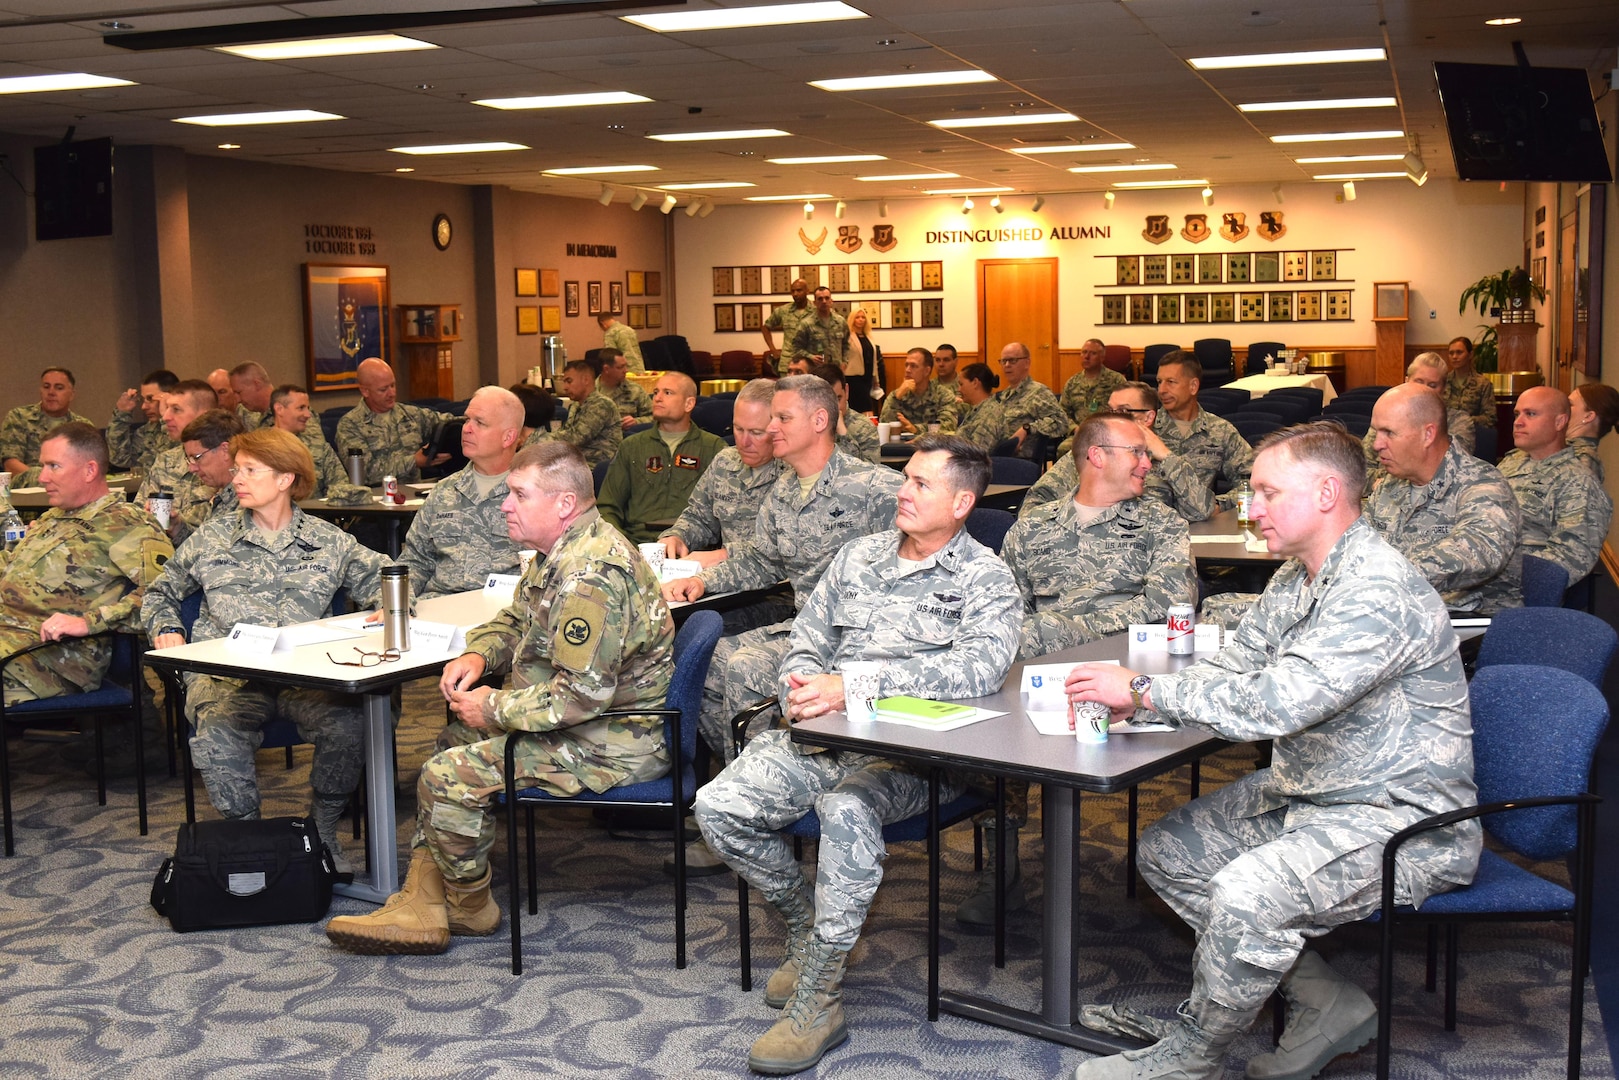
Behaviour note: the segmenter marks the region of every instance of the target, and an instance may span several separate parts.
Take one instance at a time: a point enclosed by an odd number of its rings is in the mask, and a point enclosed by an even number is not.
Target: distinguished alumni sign
[[[1046,240],[1068,240],[1107,239],[1111,237],[1111,226],[1054,226],[1050,231],[1039,226],[948,230],[927,230],[923,242],[932,245],[1014,242],[1040,242]]]

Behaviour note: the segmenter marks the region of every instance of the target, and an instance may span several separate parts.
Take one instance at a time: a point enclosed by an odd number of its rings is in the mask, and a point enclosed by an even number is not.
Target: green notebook
[[[877,706],[879,715],[886,714],[897,717],[922,721],[941,722],[959,719],[972,715],[976,712],[972,707],[945,702],[927,700],[912,696],[903,695],[878,699]]]

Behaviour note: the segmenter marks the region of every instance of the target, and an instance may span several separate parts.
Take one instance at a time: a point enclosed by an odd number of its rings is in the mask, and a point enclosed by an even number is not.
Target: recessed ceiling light
[[[480,153],[531,149],[527,145],[509,142],[474,142],[470,143],[406,146],[390,148],[390,152],[422,156],[467,153]]]
[[[673,191],[690,190],[705,190],[756,187],[752,182],[712,181],[710,182],[695,182],[658,185],[659,190]]]
[[[1188,58],[1187,63],[1197,70],[1209,70],[1355,62],[1380,61],[1387,57],[1382,47],[1369,48],[1305,51]]]
[[[698,132],[683,132],[648,135],[647,138],[663,142],[681,142],[765,138],[790,136],[789,132],[773,128],[761,128]]]
[[[1521,23],[1522,19],[1518,17],[1499,17],[1485,20],[1486,25],[1495,26],[1502,26],[1515,25]]]
[[[659,171],[659,167],[643,164],[632,165],[610,165],[548,169],[542,171],[547,175],[564,176],[623,173]]]
[[[397,167],[394,171],[397,173],[412,173],[416,170],[412,167]]]
[[[1364,97],[1352,98],[1262,102],[1239,104],[1238,109],[1243,112],[1273,112],[1384,107],[1393,107],[1398,104],[1394,97]]]
[[[766,159],[769,163],[781,165],[805,165],[876,161],[888,160],[884,155],[871,155],[851,154],[849,155],[838,155],[772,158]]]
[[[810,81],[809,85],[828,91],[843,92],[974,84],[997,81],[995,76],[977,69],[942,72],[920,72],[892,75],[857,77]]]
[[[1065,144],[1019,147],[1010,148],[1013,153],[1036,155],[1104,151],[1115,151],[1135,149],[1135,145],[1125,142],[1109,142],[1105,143],[1079,144]]]
[[[132,81],[83,73],[58,73],[47,75],[17,76],[0,79],[0,94],[12,94],[63,91],[134,85]]]
[[[126,23],[118,20],[101,21],[99,25],[105,28],[115,30],[130,30],[135,28],[133,24]]]
[[[1393,139],[1405,138],[1405,133],[1401,130],[1379,130],[1377,131],[1360,131],[1292,134],[1271,136],[1271,141],[1280,144],[1318,142]]]
[[[617,104],[644,103],[653,100],[642,95],[621,91],[596,92],[483,99],[473,101],[475,105],[504,110],[519,110],[576,107]]]
[[[1113,183],[1113,187],[1139,189],[1174,188],[1202,188],[1208,186],[1209,182],[1205,179],[1189,179],[1183,180],[1120,181]]]
[[[955,179],[960,175],[953,172],[927,172],[924,173],[876,175],[855,177],[856,180],[866,182],[892,182],[918,180]]]
[[[1078,122],[1079,116],[1066,112],[1055,112],[1051,113],[1030,113],[1001,116],[951,118],[927,121],[930,125],[941,128],[950,129],[1052,123]]]
[[[1408,175],[1404,170],[1399,171],[1371,172],[1355,172],[1324,174],[1316,174],[1312,178],[1319,181],[1331,181],[1358,180],[1376,178],[1404,178]]]
[[[997,186],[944,189],[924,189],[923,194],[932,195],[963,195],[1001,193],[1015,191],[1013,187]]]
[[[176,118],[174,122],[204,126],[217,127],[221,126],[298,123],[346,119],[341,115],[311,110],[282,110],[249,113],[206,115]]]
[[[822,22],[869,18],[867,14],[846,4],[833,1],[678,12],[620,17],[625,21],[656,32],[673,33],[783,25],[810,26]]]
[[[1402,160],[1403,154],[1374,154],[1372,155],[1336,155],[1296,158],[1294,163],[1303,164],[1365,163]]]
[[[267,61],[439,49],[438,45],[425,41],[393,34],[307,39],[226,46],[220,46],[215,50],[251,59]]]
[[[218,149],[227,150],[241,149],[241,144],[227,142],[225,143],[216,144]]]
[[[1140,172],[1174,170],[1179,167],[1171,163],[1152,163],[1146,164],[1106,165],[1073,167],[1066,170],[1072,173],[1082,173]]]
[[[828,199],[832,197],[829,193],[811,193],[807,194],[762,196],[745,197],[744,201],[763,202],[800,202],[819,199]]]

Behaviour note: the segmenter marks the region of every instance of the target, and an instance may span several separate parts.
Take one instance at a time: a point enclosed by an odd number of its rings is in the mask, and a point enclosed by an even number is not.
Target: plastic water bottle
[[[1252,527],[1251,511],[1253,496],[1253,492],[1248,481],[1244,479],[1237,490],[1238,523],[1242,529],[1248,530]]]
[[[6,552],[12,552],[24,538],[26,530],[21,518],[16,509],[8,508],[4,521],[4,544]]]

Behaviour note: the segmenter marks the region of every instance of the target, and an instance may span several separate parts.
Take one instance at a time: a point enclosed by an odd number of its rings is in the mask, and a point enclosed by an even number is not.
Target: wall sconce
[[[1214,193],[1211,186],[1207,186],[1200,191],[1202,199],[1205,206],[1212,206],[1214,199]]]
[[[612,203],[614,194],[613,189],[603,183],[597,200],[600,205],[605,207]]]
[[[687,205],[684,211],[685,215],[689,218],[694,218],[697,214],[700,208],[699,202],[693,201]]]
[[[964,215],[970,213],[974,208],[975,204],[972,198],[969,196],[964,198],[963,206],[961,211]]]
[[[667,194],[664,198],[660,206],[660,211],[665,215],[671,214],[677,203],[676,197],[672,194]]]
[[[705,200],[702,204],[700,209],[697,215],[699,219],[703,219],[709,216],[715,210],[715,204],[711,201]]]
[[[998,214],[1004,213],[1004,210],[1001,199],[998,195],[991,199],[991,206],[995,211]]]
[[[1355,186],[1353,181],[1344,181],[1342,191],[1343,201],[1348,202],[1356,201],[1357,196]]]
[[[879,218],[887,218],[888,214],[888,204],[885,198],[878,202],[878,214]]]
[[[646,193],[637,191],[630,203],[630,208],[634,211],[640,211],[646,204],[648,200]]]
[[[1110,190],[1103,193],[1103,201],[1104,209],[1111,210],[1114,204],[1116,196],[1114,192]]]
[[[1033,213],[1039,213],[1045,204],[1045,199],[1043,195],[1037,195],[1031,209]]]
[[[1284,203],[1283,189],[1282,185],[1279,181],[1273,187],[1272,191],[1276,201],[1279,205]]]
[[[803,206],[803,213],[806,220],[812,219],[815,208],[813,202],[806,201]]]
[[[840,199],[835,203],[834,214],[836,218],[841,220],[844,216],[846,211],[846,202]]]

